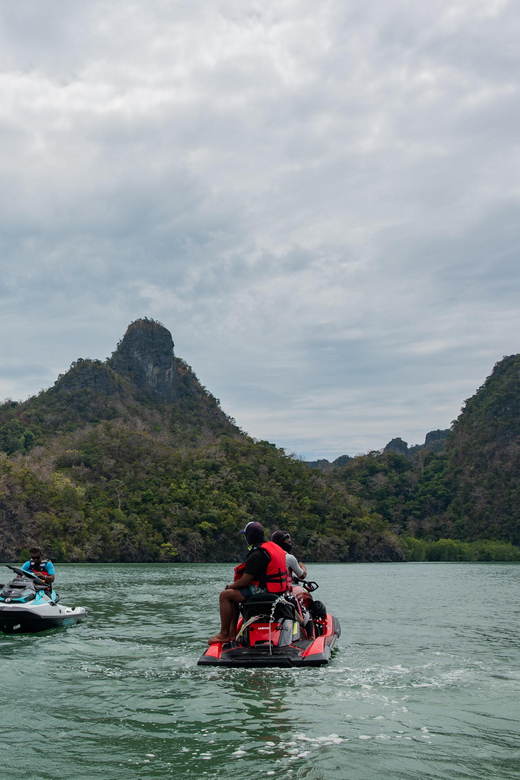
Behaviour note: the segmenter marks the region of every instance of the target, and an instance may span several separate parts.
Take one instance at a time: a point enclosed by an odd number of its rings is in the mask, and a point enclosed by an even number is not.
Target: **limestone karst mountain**
[[[181,396],[182,391],[178,365],[174,353],[174,344],[170,332],[160,324],[149,320],[140,320],[131,324],[107,364],[117,374],[127,379],[132,386],[163,401],[173,401]]]
[[[7,401],[0,408],[0,557],[15,559],[28,544],[39,543],[57,560],[166,561],[236,560],[240,554],[242,537],[237,532],[250,520],[261,520],[269,533],[283,526],[294,532],[307,559],[332,560],[401,560],[400,544],[383,520],[368,513],[340,486],[333,485],[273,444],[253,441],[223,412],[217,399],[202,386],[189,366],[175,355],[171,333],[157,321],[142,319],[131,324],[109,360],[78,359],[51,388],[22,403]]]
[[[202,386],[189,366],[174,355],[174,345],[170,332],[160,323],[147,319],[140,319],[131,324],[111,357],[105,361],[78,358],[65,374],[59,377],[53,387],[22,403],[7,402],[0,409],[0,447],[9,455],[30,450],[33,446],[45,444],[54,437],[72,432],[87,424],[96,424],[103,420],[117,420],[138,423],[146,430],[161,430],[164,438],[174,444],[191,443],[227,433],[233,435],[239,432],[236,426],[220,408],[218,401]]]
[[[290,530],[305,560],[378,561],[454,555],[517,556],[518,551],[503,547],[510,542],[520,544],[518,498],[520,494],[520,355],[511,356],[498,363],[483,387],[469,400],[451,431],[431,431],[424,445],[409,447],[399,439],[382,452],[306,465],[269,442],[253,440],[237,427],[184,361],[175,355],[171,333],[157,321],[142,319],[132,323],[110,358],[104,361],[80,358],[48,389],[22,403],[7,401],[0,406],[0,558],[15,560],[28,545],[39,542],[55,560],[76,561],[233,561],[241,556],[239,529],[252,519],[263,523],[268,533],[280,528]],[[464,543],[489,540],[480,551],[465,549]],[[458,548],[443,543],[446,537],[457,540]]]

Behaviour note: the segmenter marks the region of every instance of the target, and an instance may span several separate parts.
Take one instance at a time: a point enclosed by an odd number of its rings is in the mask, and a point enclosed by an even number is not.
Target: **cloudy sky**
[[[383,447],[395,435],[417,444],[429,430],[447,427],[503,355],[520,352],[519,261],[520,9],[508,0],[219,0],[88,0],[0,0],[0,398],[23,399],[47,387],[78,357],[107,358],[132,320],[148,315],[171,330],[177,352],[246,431],[308,458],[354,454]]]

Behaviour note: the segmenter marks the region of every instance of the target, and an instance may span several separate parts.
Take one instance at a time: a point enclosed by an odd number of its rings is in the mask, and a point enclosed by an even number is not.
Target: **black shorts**
[[[244,597],[246,599],[253,595],[261,593],[267,593],[266,590],[256,585],[249,585],[249,586],[239,589],[240,592]]]

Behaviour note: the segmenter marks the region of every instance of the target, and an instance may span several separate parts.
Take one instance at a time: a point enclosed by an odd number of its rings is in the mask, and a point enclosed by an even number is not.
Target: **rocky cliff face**
[[[108,365],[117,373],[127,378],[133,386],[150,394],[165,402],[172,401],[178,398],[180,394],[180,385],[174,352],[174,345],[170,332],[158,322],[146,319],[141,319],[132,323],[128,328],[125,335],[112,356],[108,361]]]
[[[404,456],[408,456],[409,450],[408,443],[403,440],[399,437],[396,437],[389,442],[385,447],[383,451],[385,453],[391,452],[399,454]]]
[[[443,448],[450,433],[450,429],[437,429],[426,434],[424,446],[429,449],[435,452],[440,452]]]

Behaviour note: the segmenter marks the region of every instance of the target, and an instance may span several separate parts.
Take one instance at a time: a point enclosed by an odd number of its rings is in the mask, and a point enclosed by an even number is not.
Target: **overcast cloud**
[[[172,333],[176,349],[246,431],[312,459],[381,448],[395,435],[417,444],[429,430],[447,427],[502,355],[520,352],[519,267],[520,10],[509,0],[321,0],[188,0],[89,0],[88,4],[61,0],[0,0],[0,397],[24,398],[51,384],[77,357],[107,358],[131,321],[146,316],[160,320]]]

